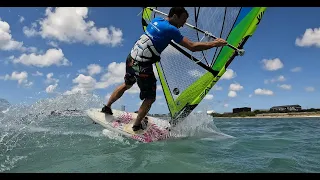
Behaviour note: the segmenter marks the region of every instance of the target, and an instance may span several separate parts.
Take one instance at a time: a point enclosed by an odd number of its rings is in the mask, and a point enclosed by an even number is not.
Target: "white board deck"
[[[170,126],[168,121],[148,116],[148,124],[146,129],[144,130],[133,131],[132,128],[134,122],[137,116],[137,113],[121,111],[120,110],[112,109],[113,115],[108,115],[101,112],[101,108],[93,108],[86,110],[86,114],[95,122],[101,125],[109,130],[114,131],[132,139],[147,143],[167,139],[169,136],[169,131],[167,130]]]

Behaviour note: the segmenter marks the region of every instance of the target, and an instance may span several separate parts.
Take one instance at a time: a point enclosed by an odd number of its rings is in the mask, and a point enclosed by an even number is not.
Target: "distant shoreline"
[[[223,117],[217,117],[213,116],[213,118],[246,118],[262,118],[260,119],[266,118],[270,119],[271,118],[320,118],[320,113],[318,112],[316,113],[275,113],[259,114],[255,116],[247,116],[241,117],[241,116]]]

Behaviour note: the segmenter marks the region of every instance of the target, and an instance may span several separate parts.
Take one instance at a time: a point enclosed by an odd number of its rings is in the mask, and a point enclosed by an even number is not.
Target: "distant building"
[[[270,111],[281,111],[279,112],[283,111],[281,112],[286,111],[298,111],[302,110],[301,106],[299,105],[284,105],[282,106],[275,106],[270,108]]]
[[[249,107],[242,107],[240,108],[233,108],[233,113],[246,112],[251,112],[251,108]]]
[[[121,107],[121,111],[125,111],[125,106],[123,104]]]

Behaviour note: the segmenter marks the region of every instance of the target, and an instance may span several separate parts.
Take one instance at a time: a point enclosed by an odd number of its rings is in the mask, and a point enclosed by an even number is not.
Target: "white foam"
[[[221,132],[214,124],[213,119],[212,121],[212,116],[208,115],[205,113],[191,113],[187,118],[180,122],[173,128],[172,129],[171,135],[175,137],[210,137],[221,136],[225,138],[234,138],[234,137]]]
[[[120,142],[126,144],[130,144],[128,140],[119,134],[119,133],[111,131],[107,129],[103,129],[103,135],[104,135],[110,139],[112,139]]]
[[[6,156],[6,158],[3,163],[0,164],[0,172],[8,171],[12,169],[18,161],[24,159],[28,157],[26,156],[15,156],[11,158],[10,156]]]

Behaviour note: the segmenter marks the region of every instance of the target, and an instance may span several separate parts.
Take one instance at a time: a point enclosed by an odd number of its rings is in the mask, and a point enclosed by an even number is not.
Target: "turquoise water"
[[[49,105],[45,106],[46,102],[32,107],[20,108],[20,114],[13,110],[8,112],[5,117],[1,118],[0,129],[0,172],[14,173],[19,172],[106,172],[138,172],[189,172],[247,172],[251,173],[264,172],[290,172],[294,173],[305,172],[320,172],[320,118],[268,119],[213,119],[205,115],[191,117],[188,121],[189,125],[180,130],[187,136],[166,141],[144,144],[120,136],[104,129],[98,125],[92,124],[92,121],[80,112],[76,114],[69,114],[61,116],[50,116],[48,112],[53,109],[67,108],[59,98],[56,102],[50,101]],[[84,101],[82,105],[78,103],[78,108],[89,108],[85,104],[95,106],[101,102],[91,103]],[[31,112],[41,114],[37,116],[29,114]],[[231,136],[218,134],[215,132],[222,132]]]

